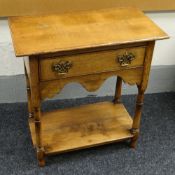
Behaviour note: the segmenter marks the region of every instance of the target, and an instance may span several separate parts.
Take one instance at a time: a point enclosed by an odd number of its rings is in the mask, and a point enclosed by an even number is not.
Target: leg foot
[[[137,143],[137,138],[133,137],[132,139],[131,137],[130,147],[134,149],[136,149]]]
[[[45,165],[45,160],[43,158],[42,160],[38,160],[38,164],[40,167],[44,167]]]
[[[131,138],[130,147],[134,149],[135,149],[137,145],[137,141],[139,136],[139,130],[137,129],[131,129],[131,134],[135,135]]]
[[[44,152],[42,149],[38,149],[37,151],[37,155],[38,163],[40,167],[44,167],[45,165]]]
[[[42,160],[38,160],[38,164],[40,167],[44,167],[45,165],[45,160],[44,159]]]

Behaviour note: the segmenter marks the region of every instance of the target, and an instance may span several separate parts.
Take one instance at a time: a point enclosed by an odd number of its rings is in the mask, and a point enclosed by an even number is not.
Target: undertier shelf
[[[55,111],[42,113],[41,119],[42,125],[42,142],[45,150],[45,154],[50,154],[62,152],[95,146],[113,142],[130,138],[134,137],[130,132],[132,125],[132,119],[126,110],[123,104],[114,104],[110,102],[101,102],[99,103],[84,105],[79,107],[75,107],[66,109],[57,110]],[[30,127],[33,143],[35,146],[35,128],[33,119],[29,120]]]

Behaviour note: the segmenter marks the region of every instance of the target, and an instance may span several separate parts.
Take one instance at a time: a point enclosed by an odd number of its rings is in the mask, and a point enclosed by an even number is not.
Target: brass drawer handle
[[[69,70],[72,66],[72,62],[68,61],[61,61],[57,63],[52,65],[52,70],[60,75],[61,73],[63,75],[68,73]]]
[[[120,55],[117,57],[118,61],[122,67],[127,66],[130,64],[131,64],[132,60],[136,59],[135,58],[135,55],[133,53],[129,52],[128,54],[127,50],[123,55]]]

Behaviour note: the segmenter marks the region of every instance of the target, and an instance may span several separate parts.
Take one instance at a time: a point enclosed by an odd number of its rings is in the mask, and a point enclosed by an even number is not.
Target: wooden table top
[[[106,46],[145,41],[155,40],[168,38],[167,34],[164,32],[139,10],[135,8],[114,8],[110,9],[91,11],[74,12],[70,13],[38,16],[12,17],[9,18],[9,23],[16,55],[17,56],[24,56],[41,54],[46,53],[50,53],[64,51],[69,51],[79,49],[93,48]]]

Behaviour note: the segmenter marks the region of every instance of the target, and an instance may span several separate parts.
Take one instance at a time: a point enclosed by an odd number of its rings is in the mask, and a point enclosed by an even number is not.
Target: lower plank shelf
[[[101,102],[97,103],[88,105],[83,105],[83,106],[60,110],[50,112],[42,113],[41,119],[42,125],[42,140],[45,151],[45,154],[50,154],[62,152],[100,145],[130,138],[134,137],[130,132],[132,125],[132,119],[126,110],[123,104],[114,104],[110,102]],[[30,127],[33,143],[35,146],[35,131],[34,120],[29,120]]]

